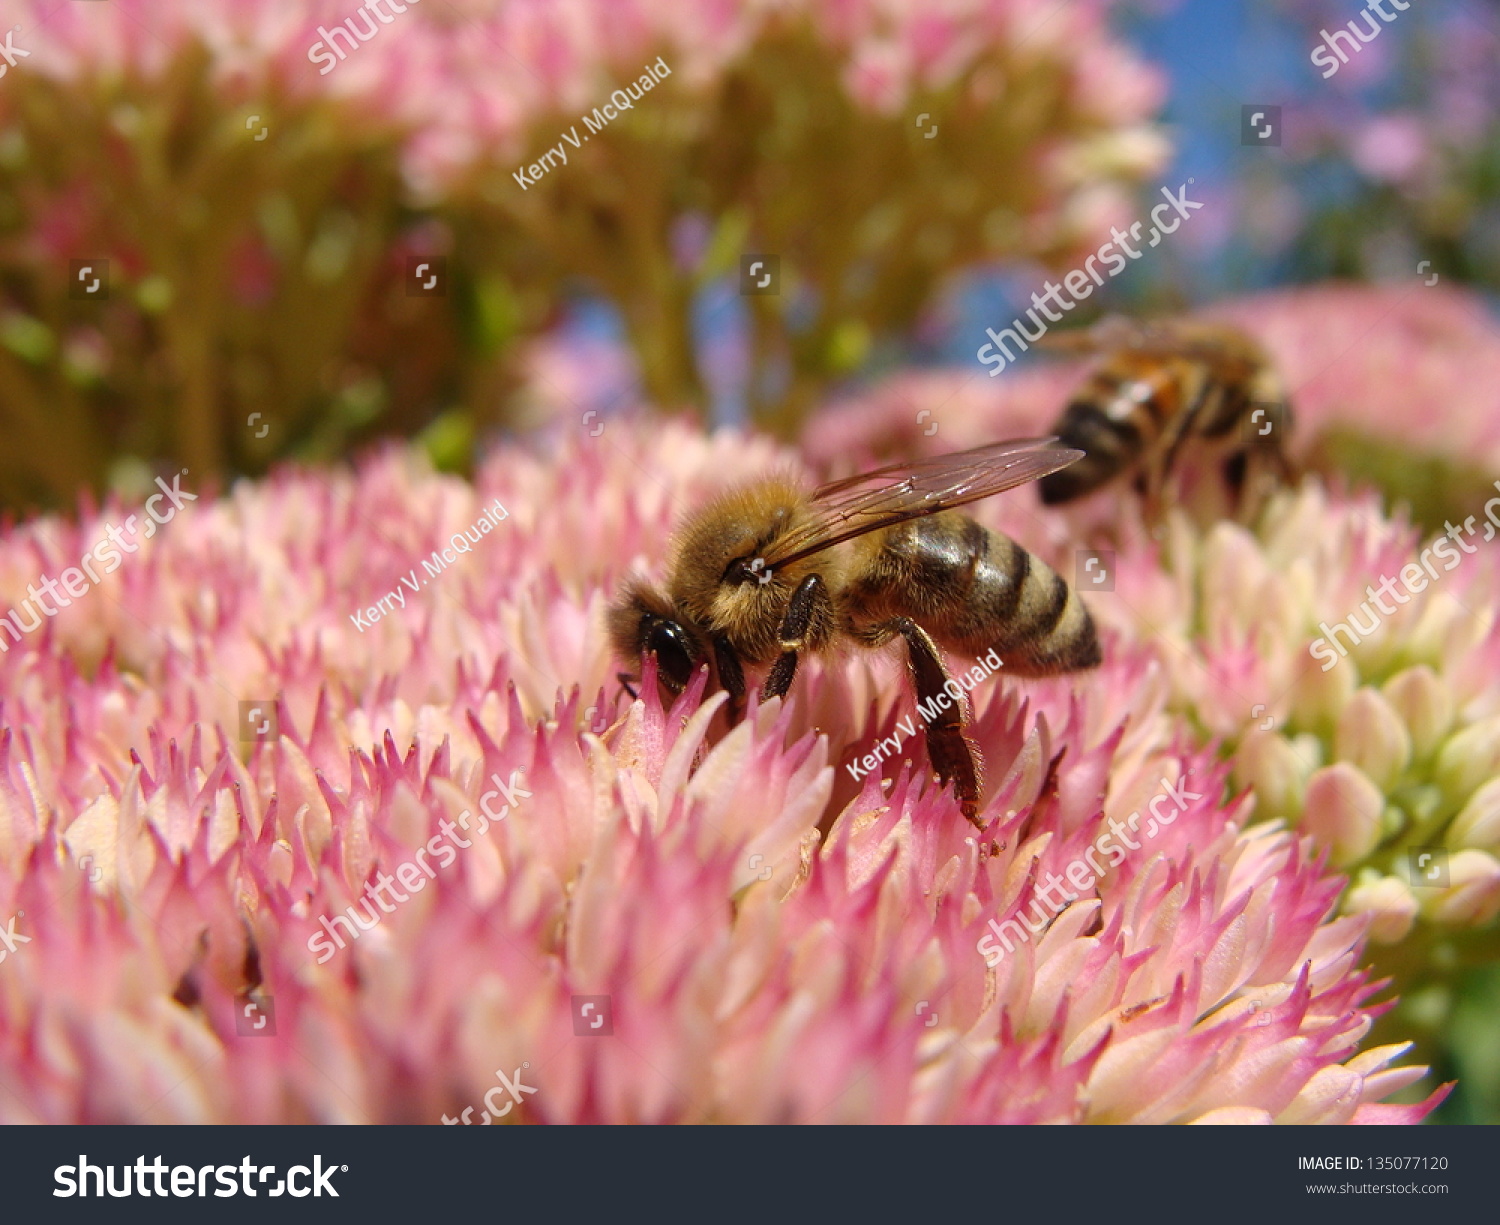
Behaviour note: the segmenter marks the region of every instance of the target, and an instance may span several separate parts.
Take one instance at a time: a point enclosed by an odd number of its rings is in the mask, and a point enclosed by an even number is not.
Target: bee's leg
[[[1172,475],[1187,443],[1193,438],[1199,421],[1214,419],[1224,395],[1223,387],[1215,381],[1208,381],[1201,389],[1195,401],[1169,423],[1157,445],[1156,455],[1146,464],[1143,517],[1148,526],[1154,529],[1164,521],[1170,502],[1168,495]]]
[[[799,585],[791,597],[779,631],[779,637],[782,653],[773,665],[762,688],[761,699],[784,696],[789,689],[796,672],[798,654],[819,604],[829,600],[826,584],[818,574],[809,574]]]
[[[1236,521],[1245,526],[1251,525],[1279,484],[1291,484],[1291,465],[1279,445],[1254,445],[1230,455],[1224,464],[1224,473],[1235,510]]]
[[[726,714],[730,726],[737,726],[742,716],[746,689],[742,667],[737,654],[728,640],[717,636],[713,641],[717,671],[720,683],[729,695]]]
[[[1234,509],[1237,521],[1244,522],[1246,503],[1247,479],[1251,467],[1249,450],[1239,449],[1230,453],[1222,462],[1222,474],[1231,505]]]
[[[985,825],[978,817],[980,771],[974,746],[963,734],[964,704],[963,699],[953,700],[944,691],[950,679],[935,644],[927,632],[908,618],[897,618],[888,625],[903,637],[907,645],[909,670],[921,707],[936,712],[926,726],[926,737],[931,765],[941,781],[952,787],[965,817],[980,830]]]
[[[1142,518],[1147,527],[1154,529],[1160,525],[1165,515],[1166,503],[1164,492],[1167,474],[1166,460],[1155,460],[1150,462],[1136,487],[1142,498]]]
[[[1142,500],[1142,519],[1148,528],[1155,529],[1163,522],[1168,505],[1167,490],[1178,449],[1178,442],[1175,437],[1166,440],[1147,458],[1137,478],[1136,489]]]

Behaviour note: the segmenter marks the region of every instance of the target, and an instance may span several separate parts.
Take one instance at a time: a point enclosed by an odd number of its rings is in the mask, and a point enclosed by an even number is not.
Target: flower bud
[[[1405,724],[1412,741],[1412,747],[1416,757],[1425,758],[1434,752],[1451,726],[1454,715],[1454,701],[1447,686],[1429,666],[1421,665],[1405,669],[1390,678],[1383,687],[1382,693]]]
[[[1286,575],[1274,572],[1264,585],[1259,596],[1260,607],[1253,627],[1253,641],[1258,654],[1265,658],[1272,658],[1294,649],[1306,618],[1305,604],[1293,581]]]
[[[1381,694],[1373,688],[1364,687],[1357,692],[1345,707],[1338,720],[1334,738],[1334,758],[1356,764],[1382,791],[1390,789],[1403,774],[1411,759],[1411,738],[1401,718]]]
[[[1470,848],[1487,849],[1500,847],[1500,777],[1490,779],[1476,791],[1450,826],[1446,838],[1447,845],[1456,849]]]
[[[1500,861],[1484,851],[1470,849],[1457,852],[1450,857],[1448,887],[1423,900],[1421,906],[1423,913],[1437,922],[1454,926],[1481,926],[1500,914]]]
[[[1371,874],[1350,890],[1342,908],[1349,914],[1363,913],[1370,915],[1369,937],[1374,943],[1393,944],[1403,940],[1413,926],[1418,910],[1418,902],[1409,885],[1398,877]]]
[[[1429,595],[1417,621],[1406,638],[1403,648],[1405,656],[1436,661],[1451,657],[1453,652],[1470,650],[1483,636],[1485,629],[1475,616],[1445,590]]]
[[[1491,716],[1465,728],[1449,738],[1441,749],[1434,772],[1434,779],[1443,790],[1446,796],[1456,804],[1466,802],[1485,781],[1500,772],[1500,716]]]
[[[1324,722],[1335,723],[1343,708],[1352,697],[1359,684],[1358,667],[1351,659],[1343,659],[1326,672],[1318,668],[1303,667],[1292,689],[1292,711],[1297,722],[1305,726],[1315,726]]]
[[[1208,625],[1233,625],[1249,628],[1257,624],[1263,589],[1270,575],[1265,555],[1249,532],[1239,525],[1220,520],[1209,533],[1204,543],[1200,563],[1204,604],[1203,616]]]
[[[1345,761],[1317,770],[1308,781],[1301,827],[1331,851],[1333,862],[1341,866],[1356,862],[1372,851],[1381,839],[1384,798],[1380,789],[1357,767]]]
[[[1252,730],[1240,743],[1234,757],[1234,781],[1237,786],[1254,788],[1256,800],[1256,819],[1291,818],[1302,809],[1306,780],[1318,763],[1316,757],[1309,761],[1284,737],[1275,733]]]

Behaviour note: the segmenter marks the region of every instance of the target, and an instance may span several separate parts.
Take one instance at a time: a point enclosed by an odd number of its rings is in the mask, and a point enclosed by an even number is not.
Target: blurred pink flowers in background
[[[1295,193],[1302,205],[1303,223],[1272,248],[1256,251],[1262,263],[1276,261],[1276,281],[1290,275],[1304,281],[1334,276],[1400,282],[1423,260],[1446,280],[1495,289],[1500,268],[1495,226],[1495,160],[1500,144],[1500,25],[1493,4],[1472,0],[1384,9],[1385,23],[1371,11],[1326,0],[1288,0],[1275,6],[1277,37],[1324,56],[1287,81],[1287,159],[1244,168],[1243,187],[1265,193],[1273,182]],[[1332,76],[1321,76],[1330,56],[1323,33],[1344,30],[1343,59]],[[1369,39],[1371,22],[1382,34],[1350,51],[1347,24]]]
[[[444,463],[466,463],[469,440],[498,425],[527,425],[525,346],[554,329],[564,303],[583,293],[613,309],[652,404],[711,417],[708,364],[729,335],[746,357],[737,393],[756,423],[789,439],[828,385],[902,334],[956,273],[1020,254],[1048,259],[1088,247],[1128,214],[1130,189],[1165,162],[1169,146],[1153,119],[1165,82],[1109,31],[1100,1],[725,0],[689,5],[623,0],[477,0],[371,11],[336,0],[128,0],[102,5],[6,0],[2,7],[27,53],[0,93],[0,189],[16,202],[0,231],[0,260],[11,286],[0,309],[0,427],[12,432],[27,463],[0,456],[0,506],[67,505],[78,488],[122,487],[136,464],[165,456],[197,473],[264,472],[276,458],[337,456],[352,441],[431,430],[449,441]],[[777,251],[786,288],[700,343],[699,307],[733,284],[743,251]],[[102,331],[107,360],[88,369],[69,363],[57,336],[82,319]],[[110,261],[109,309],[68,296],[72,263]],[[450,261],[454,281],[428,297],[403,282],[433,256]],[[546,151],[555,170],[521,185],[515,174]],[[256,412],[276,430],[251,436],[241,425]],[[917,133],[919,114],[941,141]]]
[[[1354,164],[1371,178],[1400,184],[1413,178],[1422,167],[1428,153],[1424,130],[1418,117],[1410,114],[1387,114],[1370,121],[1359,133],[1351,150]]]
[[[1025,45],[1037,59],[1055,55],[1073,64],[1070,85],[1093,118],[1122,126],[1147,119],[1162,98],[1161,78],[1110,38],[1102,20],[1108,0],[1082,0],[1059,7],[1034,0],[946,0],[918,5],[908,0],[862,0],[837,5],[800,0],[716,0],[704,4],[669,5],[642,0],[468,0],[408,8],[389,22],[350,16],[364,10],[343,0],[117,0],[96,10],[45,0],[5,0],[4,15],[21,26],[26,70],[68,80],[125,73],[148,78],[166,73],[173,58],[195,42],[207,51],[217,80],[233,94],[265,90],[304,101],[321,95],[352,102],[368,117],[385,119],[407,133],[410,180],[433,193],[485,160],[515,161],[532,120],[589,111],[653,57],[664,53],[682,88],[704,94],[763,32],[780,24],[807,23],[827,45],[847,57],[846,89],[859,105],[881,113],[899,109],[914,89],[941,91],[993,45]],[[312,52],[320,43],[338,56],[334,69]],[[341,25],[353,31],[352,38],[323,36]]]

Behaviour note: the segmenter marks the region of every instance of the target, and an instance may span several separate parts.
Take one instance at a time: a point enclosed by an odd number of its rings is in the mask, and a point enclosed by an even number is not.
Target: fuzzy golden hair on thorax
[[[755,566],[786,532],[804,526],[812,515],[806,485],[787,474],[777,474],[719,495],[685,521],[672,545],[669,594],[675,609],[708,634],[724,634],[736,642],[749,662],[762,662],[774,657],[779,648],[777,630],[789,596],[809,573],[836,581],[838,558],[832,550],[774,569]],[[763,581],[727,582],[728,572],[737,561],[768,576]]]

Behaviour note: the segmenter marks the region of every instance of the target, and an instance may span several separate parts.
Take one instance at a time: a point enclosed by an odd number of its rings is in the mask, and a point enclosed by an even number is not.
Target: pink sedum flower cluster
[[[975,836],[913,742],[883,779],[844,768],[913,708],[895,661],[859,652],[810,662],[789,699],[753,707],[732,731],[699,683],[664,710],[648,670],[638,702],[619,692],[603,631],[602,607],[628,568],[657,569],[675,516],[730,480],[797,460],[754,438],[615,419],[604,431],[497,449],[470,487],[392,449],[347,472],[285,471],[187,506],[102,583],[0,654],[0,921],[23,938],[0,964],[0,1117],[7,1121],[688,1122],[1398,1122],[1419,1120],[1445,1091],[1414,1107],[1381,1104],[1425,1070],[1392,1066],[1404,1047],[1360,1048],[1379,1005],[1362,965],[1364,917],[1335,917],[1340,884],[1307,842],[1277,827],[1244,828],[1249,803],[1225,796],[1226,767],[1181,739],[1162,661],[1113,630],[1098,673],[1016,686],[1002,675],[975,690],[973,735],[989,763],[984,835]],[[124,508],[110,507],[75,525],[51,518],[9,528],[0,540],[0,609],[77,559]],[[1081,887],[1068,869],[1114,825],[1126,831],[1165,783],[1185,797],[1181,810]],[[1065,525],[1018,493],[975,509],[1061,566]],[[1028,935],[997,959],[980,953],[986,935],[1025,914]],[[1068,905],[1042,909],[1054,876],[1073,880]],[[498,499],[509,513],[486,530],[475,526]]]

